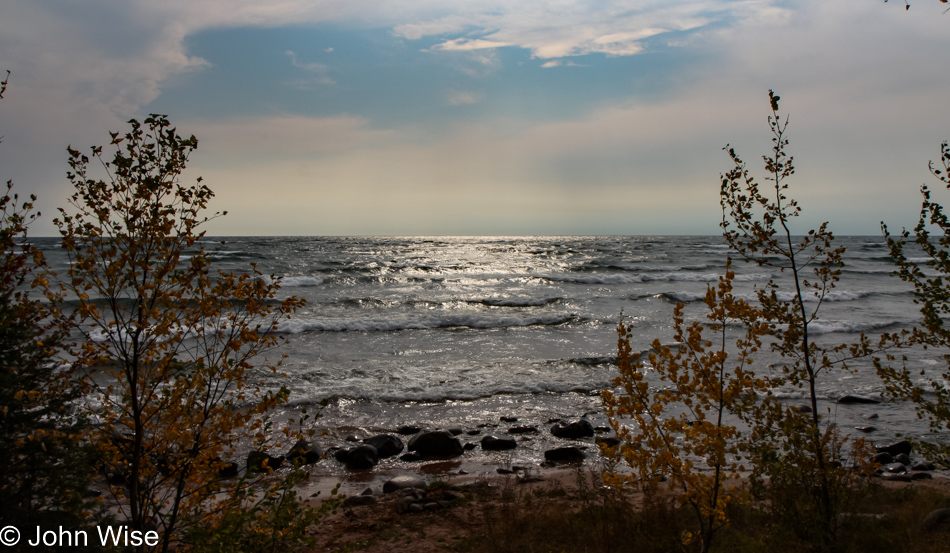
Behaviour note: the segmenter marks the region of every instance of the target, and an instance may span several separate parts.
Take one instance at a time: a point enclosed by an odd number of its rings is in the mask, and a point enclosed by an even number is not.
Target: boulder
[[[419,433],[422,430],[419,427],[411,425],[405,425],[398,428],[397,433],[401,435],[411,435]]]
[[[281,467],[285,460],[284,456],[273,456],[261,451],[252,451],[247,455],[246,466],[248,472],[258,472],[264,470],[274,470]]]
[[[408,451],[417,453],[420,457],[431,459],[445,459],[454,458],[462,455],[463,451],[463,446],[459,440],[448,432],[444,431],[435,431],[431,432],[423,432],[416,435],[408,444]]]
[[[885,446],[879,446],[875,448],[878,453],[888,453],[893,456],[903,453],[909,456],[912,451],[912,445],[908,440],[904,440]]]
[[[534,426],[524,425],[524,426],[511,427],[508,431],[509,434],[529,434],[539,433],[539,429]]]
[[[934,531],[939,529],[942,527],[950,527],[950,508],[945,508],[941,509],[938,509],[931,512],[924,518],[923,525],[924,529],[928,531]]]
[[[910,458],[908,454],[904,453],[900,453],[894,456],[894,462],[900,463],[906,466],[910,466],[912,463]]]
[[[402,452],[405,447],[401,439],[391,434],[380,434],[363,440],[363,444],[371,445],[377,449],[378,457],[381,459],[388,458],[397,455]]]
[[[422,489],[426,487],[426,481],[421,477],[414,475],[398,475],[385,482],[383,486],[383,493],[387,494],[406,489]]]
[[[556,463],[568,463],[581,462],[586,458],[586,454],[583,451],[576,447],[568,446],[545,451],[544,454],[546,461]]]
[[[492,435],[488,435],[483,438],[481,442],[482,449],[488,451],[495,451],[515,449],[517,444],[514,438],[508,437],[499,437]]]
[[[881,401],[876,399],[871,398],[853,395],[846,395],[839,398],[835,403],[842,404],[877,404]]]
[[[903,463],[897,462],[893,462],[882,467],[885,472],[893,474],[903,474],[907,472],[907,468]]]
[[[882,465],[886,465],[893,462],[893,457],[890,453],[882,452],[875,455],[872,459],[874,463]]]
[[[376,448],[370,445],[366,444],[347,449],[343,449],[336,452],[335,458],[346,465],[349,470],[359,470],[372,469],[378,462],[379,458]]]
[[[551,427],[551,433],[557,437],[571,439],[575,439],[594,436],[595,432],[593,427],[589,421],[585,419],[580,419],[569,424],[558,423]]]
[[[357,496],[351,496],[346,498],[343,502],[343,507],[349,507],[362,506],[375,505],[377,501],[376,497],[371,495],[359,495]]]
[[[319,461],[323,454],[319,446],[308,440],[301,439],[294,444],[286,456],[292,463],[301,465],[306,464],[312,464]]]

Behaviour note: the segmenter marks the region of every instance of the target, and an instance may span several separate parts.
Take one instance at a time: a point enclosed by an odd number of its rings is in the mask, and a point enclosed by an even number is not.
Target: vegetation
[[[287,398],[287,390],[265,391],[262,379],[280,364],[263,361],[264,355],[280,342],[274,331],[278,320],[289,315],[303,303],[295,297],[276,300],[280,282],[263,279],[256,270],[243,274],[211,273],[209,256],[201,246],[203,211],[214,194],[204,184],[182,185],[179,179],[198,140],[180,137],[165,117],[154,115],[142,121],[130,120],[131,130],[124,135],[111,132],[114,154],[107,161],[100,146],[91,148],[91,158],[69,147],[70,179],[77,191],[56,221],[70,265],[62,290],[76,301],[70,321],[85,339],[71,351],[90,385],[98,424],[91,437],[101,455],[113,494],[133,530],[160,532],[160,551],[186,546],[195,529],[237,528],[251,532],[257,528],[256,519],[267,506],[287,507],[273,498],[288,498],[295,513],[305,508],[295,496],[284,495],[281,482],[263,491],[250,492],[251,479],[229,481],[219,476],[238,444],[261,443],[266,438],[264,415]],[[99,161],[106,179],[92,177],[89,160]],[[235,524],[234,514],[246,515],[242,524]],[[280,519],[296,525],[296,516]]]
[[[614,453],[633,468],[635,478],[621,481],[655,495],[657,475],[666,476],[679,502],[692,508],[703,552],[708,551],[717,532],[728,524],[727,509],[748,502],[744,487],[726,488],[725,480],[738,478],[748,460],[753,491],[793,527],[804,544],[823,545],[834,541],[842,505],[861,474],[843,464],[843,440],[832,426],[822,428],[817,389],[819,377],[832,370],[846,370],[849,359],[870,354],[869,344],[823,348],[813,342],[810,330],[823,301],[838,279],[843,248],[833,246],[834,237],[825,224],[795,239],[789,223],[801,211],[796,201],[787,197],[788,180],[794,173],[793,159],[786,154],[788,118],[783,121],[778,114],[779,97],[770,91],[772,152],[763,158],[769,187],[761,188],[733,149],[726,147],[735,167],[721,177],[722,231],[728,245],[746,261],[778,269],[783,279],[772,279],[757,291],[755,305],[734,296],[731,259],[717,288],[709,288],[705,300],[709,330],[718,336],[706,339],[704,326],[697,321],[685,328],[682,303],[674,311],[675,349],[654,341],[648,367],[632,354],[629,329],[620,322],[618,343],[620,395],[605,391],[604,402],[622,444]],[[810,403],[809,409],[795,409],[777,400],[773,392],[788,385],[803,389]],[[780,359],[772,371],[753,370],[753,364],[765,346]],[[853,463],[865,464],[869,448],[861,440],[853,445]],[[742,328],[734,342],[726,337],[730,323]],[[649,368],[660,381],[652,385],[645,380]],[[695,535],[688,531],[684,541],[689,542]]]
[[[921,192],[923,199],[918,222],[912,232],[905,229],[899,236],[893,236],[882,222],[882,227],[901,279],[912,284],[915,291],[915,303],[919,304],[922,317],[921,327],[914,328],[907,339],[910,344],[950,352],[950,331],[943,320],[950,312],[950,283],[947,278],[950,274],[950,222],[941,205],[932,199],[932,192],[928,186],[922,185]],[[950,431],[950,390],[946,387],[950,379],[950,353],[943,353],[947,365],[935,374],[924,369],[912,373],[906,366],[894,367],[895,356],[877,360],[878,372],[886,384],[888,392],[897,398],[910,400],[915,404],[920,418],[926,418],[933,433]],[[930,165],[931,173],[950,189],[950,145],[945,141],[941,147],[940,166]],[[938,459],[943,458],[945,464],[950,464],[950,443],[921,443]],[[908,257],[906,248],[912,236],[915,245],[929,260],[920,265]],[[884,338],[895,342],[903,337],[892,336]]]
[[[83,392],[55,356],[64,336],[63,329],[48,323],[48,317],[57,305],[55,297],[49,297],[45,303],[28,292],[30,288],[41,284],[47,278],[43,255],[27,242],[28,225],[40,214],[33,211],[33,198],[18,205],[19,197],[12,193],[13,183],[8,180],[6,193],[0,199],[0,467],[0,526],[34,524],[75,526],[86,518],[92,506],[84,496],[92,476],[90,469],[90,451],[81,442],[83,421],[71,408],[71,402]],[[0,82],[0,99],[7,88],[7,78]]]

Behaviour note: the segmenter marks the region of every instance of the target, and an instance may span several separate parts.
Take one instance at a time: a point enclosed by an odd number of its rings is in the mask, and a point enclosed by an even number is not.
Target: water
[[[720,237],[632,237],[242,237],[207,239],[202,246],[214,252],[215,268],[242,272],[253,262],[265,274],[281,279],[283,293],[306,299],[307,305],[278,328],[289,340],[283,370],[288,374],[271,383],[289,387],[293,409],[331,400],[320,422],[333,440],[348,433],[390,430],[402,424],[470,427],[506,416],[517,416],[523,423],[543,425],[550,418],[590,415],[595,424],[603,424],[598,392],[610,386],[615,374],[616,326],[622,314],[634,326],[633,349],[647,349],[654,338],[672,344],[672,313],[675,302],[685,302],[687,321],[704,318],[705,306],[701,301],[708,285],[715,284],[731,253]],[[837,240],[847,248],[841,281],[821,306],[820,317],[812,327],[821,345],[855,342],[860,333],[893,332],[919,322],[911,288],[892,275],[894,269],[882,237],[850,237]],[[825,418],[845,429],[872,424],[879,429],[871,437],[882,442],[899,435],[922,436],[927,432],[910,405],[899,402],[849,406],[837,405],[834,400],[847,394],[879,398],[884,390],[868,359],[851,363],[854,372],[836,371],[820,377],[819,393]],[[770,278],[787,279],[776,270],[735,261],[737,293],[748,298]],[[940,351],[912,351],[908,367],[939,371],[945,366]],[[36,239],[57,271],[65,272],[66,258],[52,239]],[[790,387],[779,393],[790,402],[804,403],[804,392]]]

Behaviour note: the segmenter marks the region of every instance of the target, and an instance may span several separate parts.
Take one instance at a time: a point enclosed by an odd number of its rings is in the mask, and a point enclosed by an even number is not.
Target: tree
[[[28,225],[40,214],[33,211],[34,195],[20,205],[18,195],[12,194],[13,182],[8,180],[6,193],[0,199],[0,467],[0,526],[25,526],[29,524],[76,526],[92,507],[85,494],[92,477],[90,451],[82,442],[83,421],[71,406],[83,390],[55,356],[65,334],[63,329],[48,322],[48,315],[57,308],[59,298],[49,297],[46,302],[30,296],[29,289],[41,284],[48,276],[42,253],[27,242]],[[0,82],[0,99],[6,90],[8,78]]]
[[[918,222],[912,233],[906,229],[896,238],[882,221],[882,228],[901,279],[912,284],[915,290],[915,303],[919,304],[922,317],[921,327],[913,328],[908,339],[909,344],[946,351],[950,348],[950,330],[946,326],[944,319],[950,311],[950,284],[947,279],[950,274],[950,222],[941,204],[932,199],[932,192],[928,186],[922,185],[921,192],[923,199]],[[921,368],[919,375],[929,389],[924,388],[905,365],[900,368],[893,367],[895,356],[875,360],[878,372],[886,384],[886,389],[893,397],[914,401],[919,417],[927,419],[933,433],[950,431],[950,390],[945,383],[950,382],[950,354],[945,353],[944,358],[947,363],[942,372],[932,374]],[[940,167],[930,163],[930,172],[950,189],[950,144],[944,142],[941,147]],[[908,241],[913,235],[913,243],[930,259],[922,264],[911,261],[906,252]],[[950,444],[922,443],[931,453],[944,457],[944,462],[950,465]],[[898,336],[885,336],[881,339],[898,340]]]
[[[264,415],[287,398],[287,390],[265,391],[262,380],[281,364],[261,360],[280,341],[274,330],[279,319],[293,313],[303,302],[295,297],[276,300],[280,280],[266,279],[254,268],[242,274],[211,272],[210,258],[201,245],[203,223],[222,214],[201,215],[214,193],[199,180],[193,186],[179,181],[197,139],[180,137],[165,116],[151,115],[141,123],[133,119],[127,134],[111,133],[114,154],[107,161],[100,146],[91,148],[91,158],[69,147],[70,180],[77,190],[69,202],[73,212],[63,210],[56,220],[70,264],[63,290],[76,300],[72,320],[86,340],[72,352],[88,377],[96,404],[97,432],[92,436],[103,457],[103,465],[132,530],[161,532],[160,551],[182,543],[190,528],[215,526],[215,502],[246,496],[251,480],[226,481],[218,475],[238,444],[264,438]],[[97,160],[106,176],[102,180],[91,176],[90,161]]]
[[[766,390],[766,382],[753,374],[754,353],[762,346],[761,337],[767,330],[755,307],[732,294],[733,273],[728,267],[717,288],[709,287],[705,299],[711,331],[717,334],[716,343],[704,337],[704,326],[698,321],[686,326],[681,302],[674,310],[674,340],[680,345],[672,348],[655,339],[648,360],[659,381],[654,387],[645,379],[648,369],[632,351],[630,327],[621,322],[618,326],[618,368],[620,375],[614,382],[623,392],[605,391],[603,397],[609,420],[621,442],[618,448],[603,448],[609,457],[623,460],[635,470],[632,479],[612,475],[607,482],[614,486],[631,486],[644,491],[651,502],[657,497],[662,474],[681,505],[687,505],[700,529],[683,537],[686,545],[698,540],[703,553],[708,553],[719,530],[728,525],[727,508],[749,501],[748,488],[743,485],[726,486],[727,480],[738,480],[745,469],[742,460],[747,443],[747,434],[732,424],[751,404],[756,393]],[[726,327],[736,320],[750,323],[734,344],[737,353],[731,358]]]
[[[731,258],[717,288],[709,288],[705,299],[714,339],[704,337],[706,329],[697,321],[686,327],[681,304],[674,311],[675,340],[680,344],[672,349],[655,340],[648,368],[633,356],[628,329],[621,322],[618,341],[619,395],[606,391],[605,403],[621,442],[617,454],[631,464],[637,477],[636,485],[649,491],[658,472],[670,478],[670,489],[695,512],[703,551],[707,551],[717,531],[727,523],[726,507],[746,500],[743,489],[727,490],[722,482],[746,469],[740,462],[750,461],[752,491],[768,495],[768,505],[808,543],[824,544],[834,539],[837,516],[848,488],[856,482],[854,474],[841,466],[843,440],[831,426],[822,430],[817,388],[820,375],[831,370],[846,370],[851,358],[871,355],[870,343],[822,348],[813,341],[810,330],[824,299],[837,282],[844,248],[835,247],[826,223],[800,237],[794,237],[790,224],[800,211],[797,201],[787,198],[788,180],[794,173],[793,159],[786,155],[788,118],[783,122],[778,113],[779,97],[770,90],[772,153],[763,157],[770,187],[761,188],[732,147],[725,147],[735,167],[721,176],[722,229],[725,241],[744,261],[777,268],[782,278],[774,278],[756,292],[756,302],[747,302],[733,295]],[[790,385],[804,389],[811,404],[807,410],[794,409],[775,398],[775,389]],[[773,369],[753,370],[756,358],[768,351],[779,358]],[[854,444],[854,457],[864,459],[868,447],[861,441]],[[648,385],[644,373],[651,367],[659,381],[656,387]],[[727,337],[728,324],[741,327],[734,341]],[[627,428],[618,417],[631,419],[635,429]]]

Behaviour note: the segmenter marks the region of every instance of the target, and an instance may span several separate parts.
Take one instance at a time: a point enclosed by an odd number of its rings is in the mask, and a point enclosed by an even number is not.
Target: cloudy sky
[[[729,142],[760,175],[760,156],[769,150],[767,91],[780,93],[798,171],[791,188],[804,207],[803,226],[829,219],[838,234],[878,234],[881,219],[897,227],[914,224],[921,184],[933,181],[926,168],[950,133],[948,118],[950,16],[936,0],[917,0],[908,12],[898,0],[521,0],[5,0],[0,8],[0,69],[12,71],[6,96],[0,103],[0,179],[14,179],[18,192],[38,194],[44,217],[32,233],[53,235],[50,219],[70,194],[65,149],[108,143],[108,131],[125,131],[127,119],[166,113],[183,135],[196,134],[200,144],[190,161],[189,179],[199,176],[217,193],[211,208],[230,212],[208,226],[210,234],[279,235],[716,234],[721,212],[718,204],[719,174],[731,168],[723,147]]]

